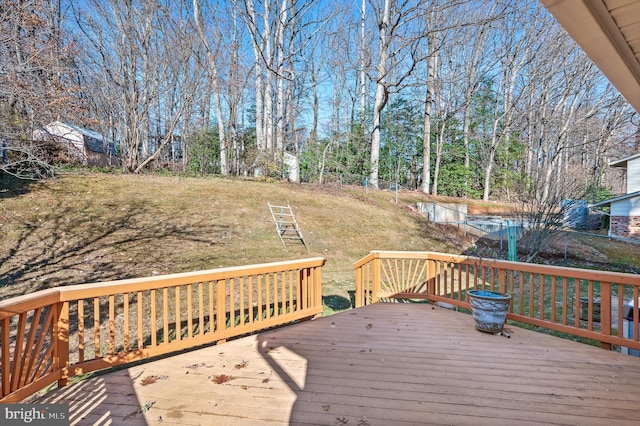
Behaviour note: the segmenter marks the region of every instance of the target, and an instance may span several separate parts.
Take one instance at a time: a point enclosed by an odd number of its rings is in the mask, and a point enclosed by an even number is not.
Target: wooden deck
[[[84,425],[104,424],[123,425],[247,425],[270,424],[347,425],[406,425],[415,424],[487,425],[554,424],[595,425],[640,424],[640,358],[629,356],[515,327],[509,327],[510,338],[476,331],[469,315],[426,304],[378,304],[369,306],[247,337],[102,375],[52,392],[39,399],[39,403],[70,403],[71,424]]]

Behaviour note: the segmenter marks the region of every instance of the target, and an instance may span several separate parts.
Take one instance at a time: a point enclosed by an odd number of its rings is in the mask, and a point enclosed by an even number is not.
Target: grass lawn
[[[50,287],[252,264],[319,256],[328,259],[323,271],[325,315],[351,307],[349,292],[355,288],[354,263],[372,250],[410,250],[461,253],[482,242],[458,234],[454,228],[434,225],[414,211],[413,204],[432,199],[420,192],[400,192],[397,205],[395,192],[366,190],[361,187],[324,187],[228,178],[198,178],[175,176],[107,174],[82,171],[63,172],[58,178],[35,183],[10,181],[3,175],[0,186],[0,300]],[[592,265],[602,268],[607,265],[635,268],[640,265],[639,251],[596,237],[593,242],[577,243],[576,247],[590,243],[597,255],[573,258],[574,266]],[[278,237],[268,206],[268,202],[279,205],[291,204],[310,251],[297,241],[289,240],[285,249]],[[500,206],[477,204],[479,209],[492,210]]]
[[[64,173],[58,178],[27,185],[11,185],[0,193],[0,230],[3,236],[0,242],[0,298],[6,298],[51,287],[84,283],[321,256],[328,259],[322,277],[329,308],[343,309],[355,279],[352,264],[373,249],[457,251],[459,243],[408,209],[395,204],[395,193],[381,191],[367,192],[362,188],[342,189],[219,178],[192,178],[171,176],[104,174],[79,171]],[[279,239],[268,207],[268,203],[291,205],[310,251],[294,239],[287,242],[286,250]]]

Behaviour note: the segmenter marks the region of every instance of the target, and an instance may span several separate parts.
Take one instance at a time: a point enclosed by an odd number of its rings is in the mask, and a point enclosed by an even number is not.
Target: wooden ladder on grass
[[[297,223],[291,208],[290,205],[284,206],[279,206],[268,203],[269,208],[277,230],[280,239],[286,251],[287,249],[284,239],[288,239],[299,240],[304,245],[308,253],[309,251],[302,233]]]

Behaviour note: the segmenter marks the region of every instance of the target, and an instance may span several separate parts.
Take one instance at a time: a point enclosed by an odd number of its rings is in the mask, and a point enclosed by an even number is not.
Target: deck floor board
[[[640,359],[509,325],[510,338],[476,331],[469,315],[426,304],[376,304],[312,321],[308,321],[114,371],[51,392],[38,399],[40,403],[69,402],[73,425],[113,424],[212,425],[422,425],[426,424],[487,425],[563,424],[572,425],[633,425],[640,419]]]

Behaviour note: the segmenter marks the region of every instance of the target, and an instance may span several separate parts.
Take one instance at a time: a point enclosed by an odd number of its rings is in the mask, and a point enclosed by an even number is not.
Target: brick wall
[[[611,216],[610,220],[610,224],[611,234],[617,236],[625,238],[631,238],[640,239],[640,216],[634,216],[630,217],[622,216]]]

